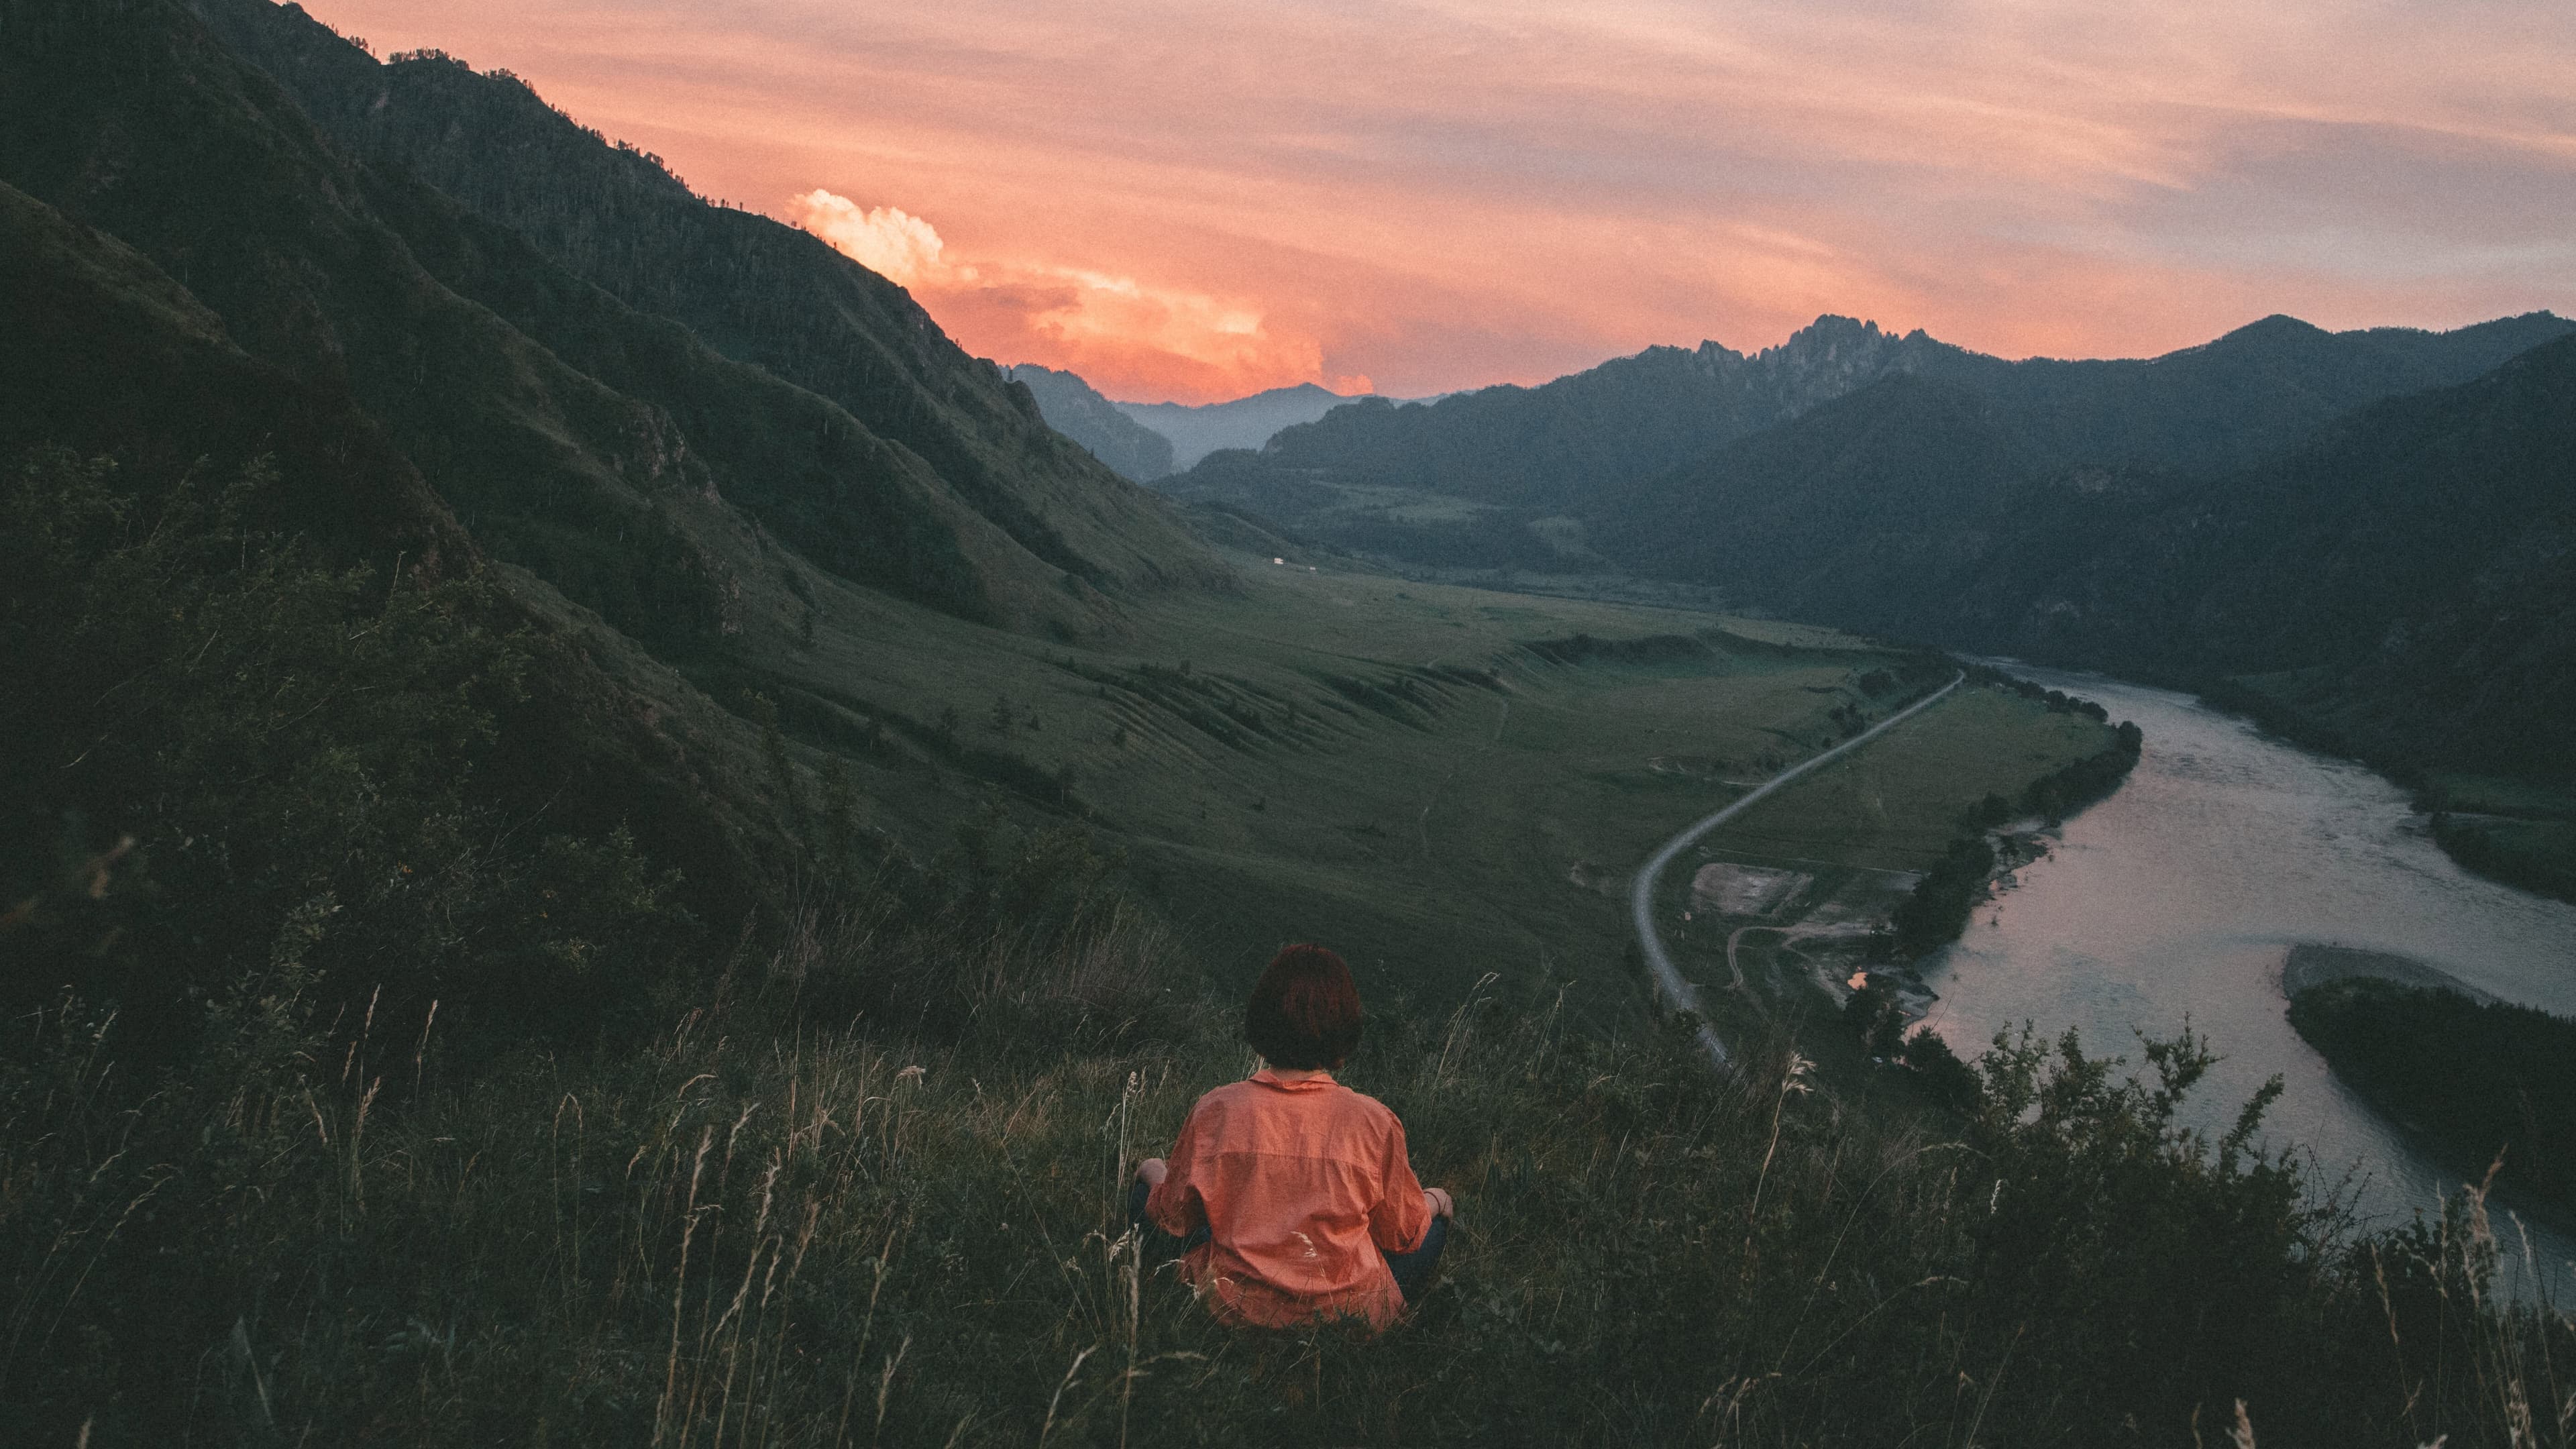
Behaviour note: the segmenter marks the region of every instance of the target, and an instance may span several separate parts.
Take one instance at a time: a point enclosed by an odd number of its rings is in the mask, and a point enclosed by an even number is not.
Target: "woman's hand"
[[[1150,1188],[1159,1188],[1168,1176],[1168,1168],[1165,1160],[1158,1158],[1148,1158],[1139,1162],[1135,1176]]]
[[[1435,1217],[1447,1218],[1454,1215],[1454,1204],[1450,1194],[1444,1188],[1425,1188],[1424,1193],[1425,1200]]]

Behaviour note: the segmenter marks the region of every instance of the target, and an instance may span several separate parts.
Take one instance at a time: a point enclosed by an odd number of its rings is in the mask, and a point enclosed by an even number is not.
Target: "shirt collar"
[[[1298,1080],[1283,1080],[1270,1068],[1265,1066],[1253,1075],[1250,1080],[1283,1091],[1297,1091],[1318,1090],[1337,1085],[1329,1072]]]

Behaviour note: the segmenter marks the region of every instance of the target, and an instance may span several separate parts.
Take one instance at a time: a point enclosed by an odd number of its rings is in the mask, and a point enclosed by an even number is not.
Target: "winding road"
[[[1737,800],[1690,825],[1667,841],[1641,868],[1631,889],[1632,916],[1643,953],[1660,995],[1672,1009],[1692,1011],[1699,1016],[1699,1040],[1713,1062],[1723,1069],[1731,1064],[1730,1054],[1708,1021],[1695,990],[1674,965],[1653,922],[1653,901],[1659,878],[1675,857],[1703,836],[1786,785],[1864,745],[1945,697],[1964,680],[1964,671],[1947,684],[1857,736],[1778,774]]]

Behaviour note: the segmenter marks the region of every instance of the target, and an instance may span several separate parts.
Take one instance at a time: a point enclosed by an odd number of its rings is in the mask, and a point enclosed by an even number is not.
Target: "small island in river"
[[[2500,1001],[2418,961],[2337,947],[2302,946],[2293,950],[2282,975],[2291,1024],[2363,1098],[2421,1138],[2447,1164],[2476,1179],[2501,1155],[2499,1182],[2560,1213],[2576,1211],[2576,1020]]]

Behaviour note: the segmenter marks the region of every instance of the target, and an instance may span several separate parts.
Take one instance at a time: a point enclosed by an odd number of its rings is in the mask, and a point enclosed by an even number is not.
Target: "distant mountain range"
[[[1006,377],[1026,385],[1049,425],[1134,482],[1151,483],[1191,466],[1212,451],[1259,447],[1283,428],[1313,421],[1354,398],[1311,384],[1297,384],[1215,404],[1137,403],[1111,400],[1073,372],[1025,363],[1003,367]]]
[[[1258,448],[1283,429],[1317,420],[1332,410],[1354,400],[1355,395],[1338,394],[1311,382],[1265,391],[1225,402],[1199,405],[1121,402],[1112,404],[1122,412],[1173,441],[1176,468],[1187,469],[1212,452],[1226,449]]]
[[[2007,425],[2037,454],[2116,465],[2203,469],[2243,463],[2304,436],[2336,415],[2374,399],[2468,379],[2570,326],[2544,313],[2446,333],[2388,329],[2330,334],[2285,317],[2268,318],[2201,347],[2140,361],[2006,361],[1936,341],[1919,330],[1900,336],[1849,318],[1824,316],[1780,345],[1747,355],[1706,340],[1694,349],[1658,347],[1535,387],[1497,386],[1409,406],[1373,399],[1279,434],[1262,448],[1264,466],[1539,509],[1572,509],[1604,488],[1669,469],[1893,374],[1945,379],[1971,386],[1992,399]]]
[[[2220,689],[2384,763],[2554,773],[2576,769],[2575,733],[2555,725],[2576,702],[2576,328],[2539,312],[2442,333],[2390,328],[2332,334],[2285,317],[2268,318],[2205,345],[2143,361],[2007,361],[1829,316],[1770,350],[1656,348],[1536,388],[1496,387],[1417,406],[1365,400],[1279,434],[1258,452],[1217,453],[1161,487],[1181,497],[1238,506],[1318,541],[1424,566],[1634,574],[1716,586],[1735,604],[1959,648],[1994,650]]]

